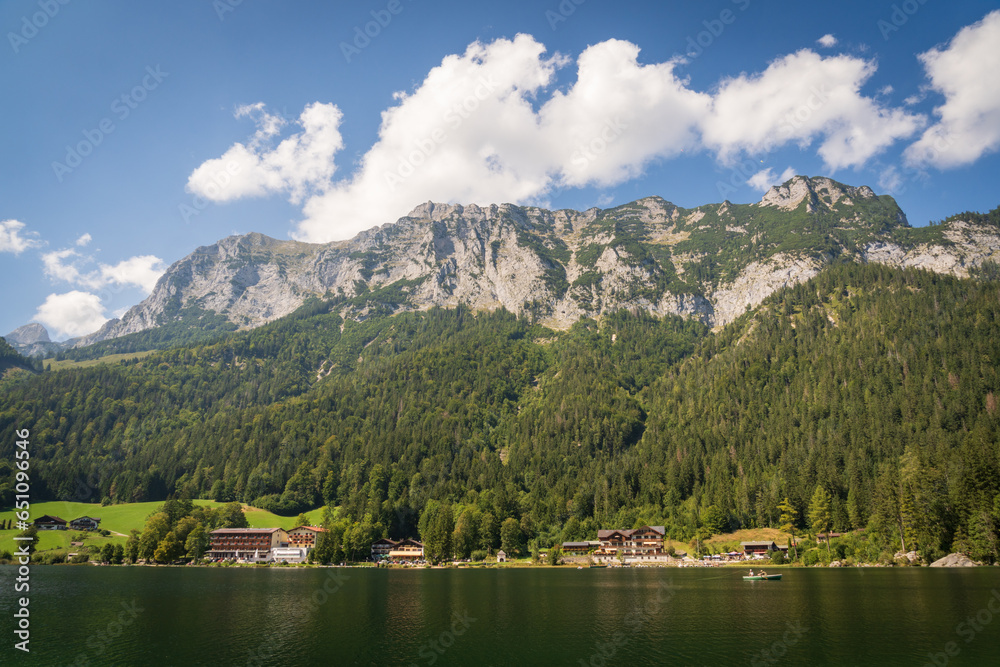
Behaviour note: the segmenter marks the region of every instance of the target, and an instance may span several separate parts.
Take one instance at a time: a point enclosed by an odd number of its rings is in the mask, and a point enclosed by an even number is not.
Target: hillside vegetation
[[[40,498],[73,499],[81,487],[108,501],[149,502],[170,496],[242,501],[288,516],[324,503],[341,507],[340,517],[398,537],[423,535],[437,521],[463,535],[468,548],[499,546],[504,539],[541,544],[593,536],[597,527],[665,524],[671,538],[685,542],[700,534],[779,525],[778,504],[787,497],[794,508],[797,532],[811,529],[810,508],[819,489],[829,495],[830,524],[834,531],[862,527],[887,549],[917,549],[931,556],[956,548],[996,560],[1000,512],[1000,447],[996,396],[1000,391],[1000,284],[991,280],[962,280],[923,272],[838,263],[805,284],[782,291],[716,334],[695,321],[620,312],[557,333],[506,312],[475,313],[460,307],[345,322],[323,302],[312,302],[288,318],[213,342],[157,352],[145,358],[45,374],[8,387],[0,396],[0,479],[7,480],[14,428],[31,428],[33,493]],[[6,503],[12,490],[0,485]]]

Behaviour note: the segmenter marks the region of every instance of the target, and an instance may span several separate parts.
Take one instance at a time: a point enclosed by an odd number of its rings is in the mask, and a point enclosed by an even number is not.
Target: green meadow
[[[97,533],[86,533],[85,545],[101,547],[107,542],[123,544],[132,529],[142,530],[147,518],[162,505],[164,501],[119,504],[103,506],[99,504],[61,501],[33,503],[30,509],[32,519],[47,515],[56,516],[68,522],[79,517],[88,516],[101,519],[100,527],[113,533],[107,538]],[[254,507],[244,506],[244,512],[251,527],[280,527],[286,529],[295,527],[295,517],[284,517]],[[63,531],[40,531],[37,547],[39,551],[62,549],[73,551],[77,548],[70,545],[72,536],[78,535],[79,531],[67,530]],[[13,537],[21,531],[16,529],[0,530],[0,552],[7,551],[14,552],[17,548]],[[307,513],[311,523],[317,525],[323,522],[323,507]],[[16,520],[14,509],[0,511],[0,521]],[[210,500],[194,500],[194,504],[218,507],[225,504]]]

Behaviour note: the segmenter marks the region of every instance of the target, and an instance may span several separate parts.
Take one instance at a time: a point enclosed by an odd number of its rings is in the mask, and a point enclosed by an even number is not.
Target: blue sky
[[[965,210],[988,210],[1000,203],[996,185],[1000,167],[1000,93],[994,83],[1000,64],[1000,2],[846,2],[830,5],[754,0],[613,3],[596,0],[472,3],[395,0],[350,3],[208,0],[161,3],[5,0],[0,6],[0,88],[5,92],[0,133],[0,279],[8,286],[0,313],[0,334],[33,320],[46,324],[55,339],[84,334],[143,299],[167,265],[230,234],[252,232],[316,242],[347,238],[363,228],[392,221],[428,199],[470,203],[512,202],[578,209],[612,206],[653,194],[685,207],[720,201],[751,202],[788,174],[824,175],[894,195],[915,226]]]

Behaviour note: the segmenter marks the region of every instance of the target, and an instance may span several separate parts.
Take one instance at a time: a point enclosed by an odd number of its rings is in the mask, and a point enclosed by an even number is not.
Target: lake
[[[39,566],[31,568],[31,654],[27,657],[12,648],[13,568],[4,566],[0,596],[6,620],[0,664],[69,665],[581,665],[1000,665],[1000,568],[936,569],[784,569],[780,582],[744,582],[738,569],[557,569],[453,570],[141,568]]]

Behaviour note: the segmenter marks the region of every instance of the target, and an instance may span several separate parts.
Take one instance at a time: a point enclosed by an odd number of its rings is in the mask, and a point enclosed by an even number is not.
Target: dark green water
[[[785,570],[783,582],[742,582],[740,570],[725,569],[430,571],[134,568],[34,567],[31,574],[31,654],[27,657],[12,648],[13,568],[2,567],[0,601],[5,619],[0,664],[70,665],[775,665],[925,665],[988,665],[1000,665],[1000,569],[901,569]]]

